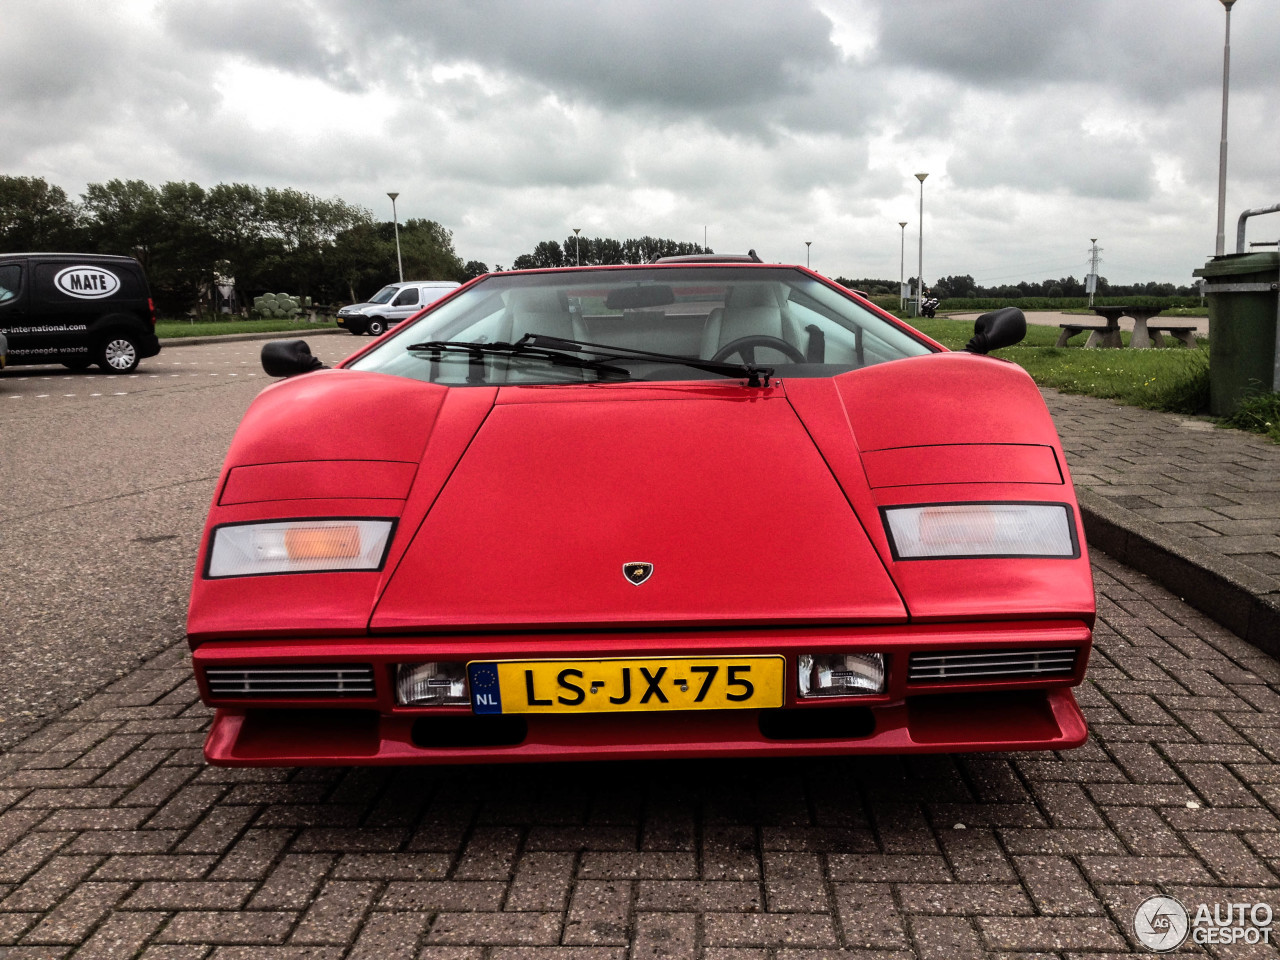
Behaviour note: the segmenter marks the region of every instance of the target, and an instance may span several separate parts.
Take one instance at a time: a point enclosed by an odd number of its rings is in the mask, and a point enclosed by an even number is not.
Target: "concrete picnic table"
[[[1161,313],[1163,308],[1155,307],[1120,305],[1116,306],[1091,306],[1094,313],[1106,321],[1105,326],[1093,324],[1060,324],[1061,330],[1056,346],[1066,346],[1070,337],[1085,330],[1089,330],[1090,334],[1085,344],[1086,347],[1119,348],[1123,346],[1120,334],[1119,317],[1128,316],[1134,318],[1134,327],[1129,346],[1135,350],[1152,347],[1152,339],[1148,330],[1148,321]],[[1160,326],[1160,330],[1168,330],[1189,346],[1195,347],[1194,334],[1190,332],[1193,325],[1175,325]]]

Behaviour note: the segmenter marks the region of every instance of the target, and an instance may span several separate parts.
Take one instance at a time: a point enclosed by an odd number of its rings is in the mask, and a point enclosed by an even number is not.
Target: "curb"
[[[159,341],[162,348],[168,348],[224,342],[236,342],[262,340],[284,339],[294,335],[304,335],[308,336],[341,334],[352,335],[345,329],[327,327],[309,331],[304,329],[287,331],[201,336],[169,338],[164,338]]]
[[[1204,550],[1192,540],[1169,532],[1156,523],[1145,519],[1086,488],[1076,488],[1088,544],[1120,562],[1137,569],[1243,639],[1273,657],[1280,657],[1280,583],[1237,561]]]

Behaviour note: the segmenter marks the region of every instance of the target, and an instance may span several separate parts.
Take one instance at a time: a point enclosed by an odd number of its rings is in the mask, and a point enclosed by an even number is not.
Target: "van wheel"
[[[370,336],[377,337],[386,331],[386,324],[384,318],[376,317],[370,319],[367,326],[367,331]]]
[[[98,363],[104,372],[115,374],[125,374],[133,372],[138,366],[140,359],[137,345],[128,334],[118,333],[110,336],[101,347],[99,352]]]

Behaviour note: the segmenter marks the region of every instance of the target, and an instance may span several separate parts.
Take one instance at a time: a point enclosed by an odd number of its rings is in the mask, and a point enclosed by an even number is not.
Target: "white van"
[[[366,302],[345,306],[339,309],[336,323],[356,335],[367,334],[377,337],[402,320],[406,319],[460,286],[456,281],[407,281],[387,285]]]

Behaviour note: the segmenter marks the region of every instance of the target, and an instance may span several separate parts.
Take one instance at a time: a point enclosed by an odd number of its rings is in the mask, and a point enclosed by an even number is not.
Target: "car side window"
[[[407,288],[400,293],[394,301],[393,306],[399,306],[414,305],[419,302],[419,292],[417,288]]]
[[[17,297],[21,284],[21,266],[17,264],[0,265],[0,303],[11,300]]]

